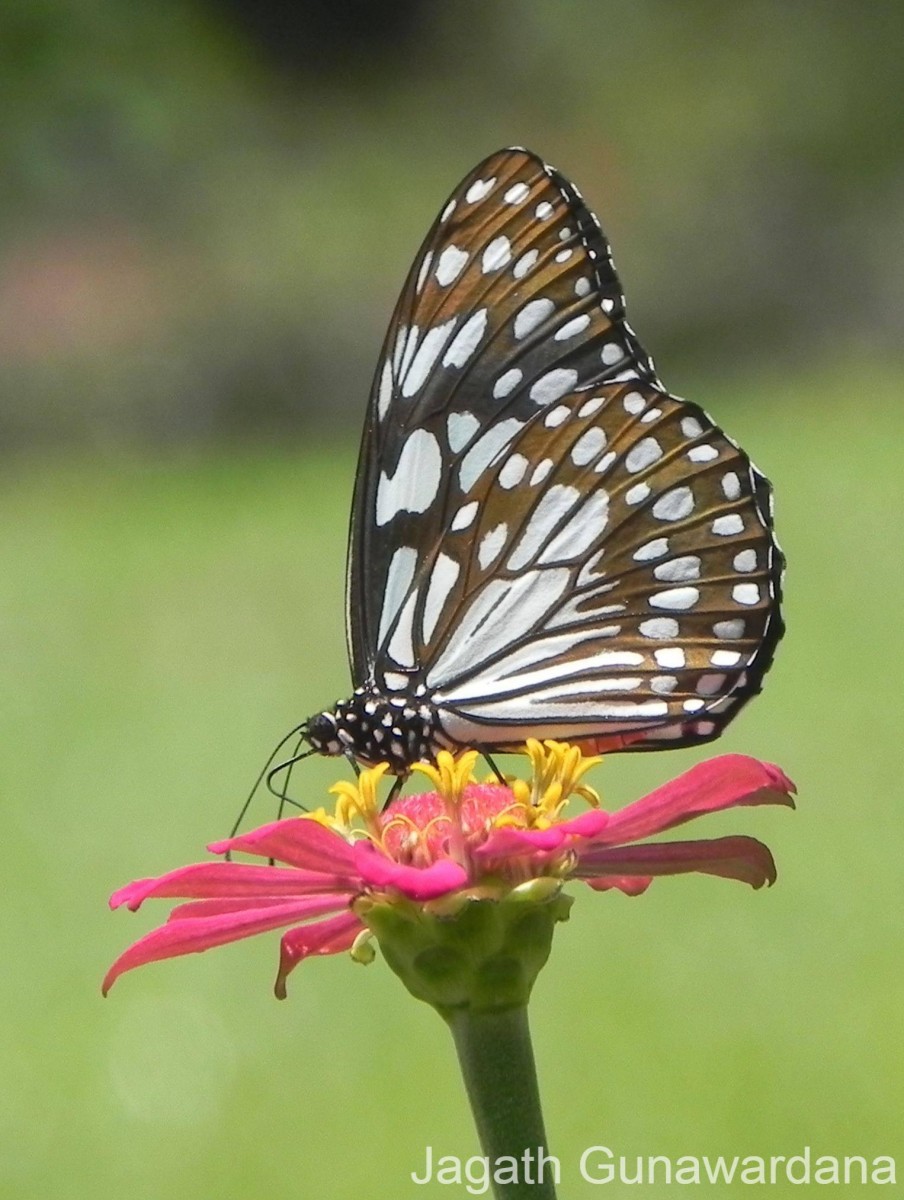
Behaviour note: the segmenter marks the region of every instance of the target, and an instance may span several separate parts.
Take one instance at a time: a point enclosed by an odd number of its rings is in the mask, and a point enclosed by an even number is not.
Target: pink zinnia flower
[[[643,798],[612,814],[601,810],[595,793],[579,781],[598,760],[560,743],[531,741],[526,748],[533,768],[531,781],[476,783],[472,775],[478,752],[468,751],[457,759],[442,751],[435,766],[420,764],[413,769],[430,778],[435,791],[397,798],[383,812],[376,792],[387,765],[364,770],[355,785],[343,782],[330,789],[338,796],[334,814],[324,810],[278,821],[208,847],[214,854],[242,851],[283,865],[206,861],[133,883],[113,894],[110,906],[136,909],[149,897],[183,898],[164,924],[136,942],[117,959],[104,980],[104,993],[123,972],[149,962],[200,951],[274,929],[290,927],[282,939],[275,994],[284,998],[287,975],[304,958],[350,950],[359,961],[370,961],[373,915],[388,905],[442,915],[456,913],[471,900],[503,900],[515,894],[543,899],[571,878],[583,881],[596,890],[617,889],[629,895],[641,894],[656,876],[699,872],[739,880],[757,888],[775,881],[775,866],[768,847],[747,835],[661,843],[642,841],[704,814],[729,808],[765,804],[793,805],[794,786],[778,767],[741,755],[725,755],[700,764]],[[573,818],[562,815],[570,796],[580,796],[592,806]]]

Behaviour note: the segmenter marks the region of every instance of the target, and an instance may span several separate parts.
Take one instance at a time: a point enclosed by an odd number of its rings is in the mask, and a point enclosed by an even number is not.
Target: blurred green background
[[[5,669],[2,792],[8,827],[0,1042],[0,1196],[170,1200],[466,1194],[410,1183],[425,1154],[477,1152],[446,1028],[378,963],[366,971],[341,956],[300,967],[284,1005],[271,998],[277,935],[128,975],[103,1003],[97,985],[111,958],[167,911],[109,915],[105,898],[119,884],[199,858],[205,843],[223,833],[277,736],[348,689],[342,622],[344,541],[358,430],[384,326],[415,249],[449,190],[477,159],[503,144],[526,143],[574,178],[612,237],[634,323],[670,388],[703,404],[749,450],[776,485],[779,531],[788,556],[787,635],[762,697],[729,729],[720,746],[780,762],[800,786],[799,812],[756,810],[709,820],[699,833],[750,832],[773,846],[781,880],[768,894],[704,877],[658,882],[643,899],[582,893],[535,993],[532,1017],[552,1147],[566,1165],[563,1197],[599,1194],[576,1174],[580,1151],[600,1142],[623,1154],[902,1154],[901,685],[904,645],[893,611],[902,599],[900,350],[904,268],[901,108],[904,5],[545,0],[260,3],[10,0],[0,12],[0,506],[0,622]],[[595,775],[609,806],[628,802],[704,755],[682,752],[610,758]],[[337,765],[307,762],[303,786],[318,803]]]

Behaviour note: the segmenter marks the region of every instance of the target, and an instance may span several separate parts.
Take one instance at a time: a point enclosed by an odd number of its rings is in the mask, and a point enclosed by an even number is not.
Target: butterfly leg
[[[349,748],[343,753],[355,773],[356,777],[360,777],[361,772],[361,768],[359,764],[351,750]]]
[[[505,777],[489,754],[484,751],[483,756],[495,775],[500,785],[507,786],[507,782]]]
[[[389,795],[383,807],[383,812],[397,798],[401,791],[404,781],[405,776],[397,775],[393,783]]]

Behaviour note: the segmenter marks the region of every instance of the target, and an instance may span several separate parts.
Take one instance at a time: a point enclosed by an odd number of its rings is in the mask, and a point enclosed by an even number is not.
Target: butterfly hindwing
[[[765,534],[757,474],[744,453],[697,408],[637,381],[576,392],[529,422],[463,496],[460,511],[473,518],[467,528],[445,538],[442,578],[457,577],[441,609],[433,576],[425,580],[431,623],[413,650],[430,664],[424,678],[449,734],[462,743],[503,745],[537,733],[574,739],[590,731],[638,735],[634,749],[715,737],[739,701],[757,691],[780,628],[775,612],[782,561]]]

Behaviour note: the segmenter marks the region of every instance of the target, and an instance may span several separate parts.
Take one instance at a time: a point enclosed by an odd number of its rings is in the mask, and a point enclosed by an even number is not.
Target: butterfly
[[[530,151],[509,147],[480,162],[450,195],[415,259],[390,322],[370,394],[353,500],[347,567],[347,639],[355,690],[349,699],[311,717],[299,729],[310,750],[368,764],[385,761],[398,777],[444,749],[520,749],[528,737],[567,740],[587,751],[666,749],[715,739],[761,684],[784,628],[779,611],[783,558],[773,534],[771,486],[740,448],[697,406],[668,394],[631,328],[607,239],[573,183]]]

